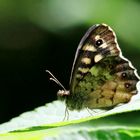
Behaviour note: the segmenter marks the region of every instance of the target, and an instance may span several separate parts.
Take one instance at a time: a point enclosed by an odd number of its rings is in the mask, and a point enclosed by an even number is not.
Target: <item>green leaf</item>
[[[120,139],[125,140],[132,140],[130,139],[139,140],[140,138],[140,97],[139,93],[135,95],[129,103],[120,105],[108,111],[102,110],[88,110],[86,109],[79,112],[75,111],[69,111],[69,119],[63,121],[65,114],[65,105],[63,102],[57,101],[47,104],[32,111],[21,114],[19,117],[15,118],[8,122],[0,125],[0,140],[49,140],[60,140],[64,139],[71,140],[78,140],[76,139],[85,140],[95,139],[109,140],[107,139],[116,140]],[[140,86],[138,86],[139,90],[140,92]]]

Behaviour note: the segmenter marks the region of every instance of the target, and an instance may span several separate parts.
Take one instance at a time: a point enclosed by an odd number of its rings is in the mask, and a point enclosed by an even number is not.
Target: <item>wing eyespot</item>
[[[127,75],[124,71],[122,74],[122,78],[126,78],[127,76]]]
[[[131,85],[130,83],[125,83],[125,87],[128,89]]]
[[[103,44],[103,40],[102,39],[98,39],[97,41],[96,39],[95,45],[98,46],[102,45]]]

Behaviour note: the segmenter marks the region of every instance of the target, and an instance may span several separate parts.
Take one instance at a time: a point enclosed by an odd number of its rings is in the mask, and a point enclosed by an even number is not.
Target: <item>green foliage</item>
[[[6,22],[6,17],[11,17],[13,21],[13,19],[18,20],[21,22],[28,21],[28,20],[44,29],[46,29],[56,33],[61,33],[62,35],[62,29],[64,33],[65,32],[70,28],[83,25],[87,27],[97,23],[106,23],[110,25],[114,30],[114,27],[116,32],[117,30],[117,35],[122,40],[128,44],[132,45],[138,49],[140,49],[139,45],[138,40],[140,40],[140,33],[138,28],[140,24],[140,15],[139,17],[140,9],[140,5],[139,1],[135,0],[119,0],[115,1],[109,0],[108,1],[104,0],[86,0],[88,1],[82,0],[77,1],[73,0],[70,1],[66,0],[44,0],[40,1],[36,0],[25,0],[20,2],[20,4],[18,0],[10,1],[4,0],[0,2],[0,9],[2,13],[2,15],[0,18],[1,21]],[[128,48],[131,49],[133,48]]]
[[[18,117],[0,126],[1,133],[0,136],[0,140],[42,140],[46,139],[53,140],[68,139],[66,140],[73,139],[73,140],[80,139],[86,140],[95,139],[109,140],[107,139],[116,140],[120,139],[125,140],[136,140],[140,139],[140,116],[139,118],[140,110],[140,105],[139,92],[129,103],[121,105],[107,111],[96,110],[96,112],[89,110],[83,110],[79,112],[75,111],[69,111],[69,116],[68,120],[62,121],[64,116],[68,114],[65,114],[65,104],[59,101],[54,102],[38,108],[33,111],[24,113]]]
[[[32,40],[33,33],[29,35],[29,41],[28,39],[27,32],[28,28],[23,29],[27,34],[24,34],[22,30],[20,34],[23,34],[22,41],[17,36],[13,35],[19,30],[18,25],[30,24],[35,25],[48,35],[47,40],[44,36],[45,41],[50,39],[49,34],[50,32],[57,35],[57,39],[63,37],[63,41],[67,40],[64,46],[68,52],[64,54],[63,59],[67,55],[71,55],[69,49],[65,47],[70,47],[75,51],[75,47],[78,42],[76,37],[83,37],[79,35],[82,34],[92,25],[98,23],[107,23],[114,29],[119,39],[119,43],[124,53],[129,52],[129,56],[133,61],[137,59],[137,67],[139,67],[139,53],[140,47],[139,43],[140,37],[140,32],[139,28],[140,22],[140,2],[136,0],[119,0],[115,1],[109,0],[77,0],[79,1],[71,0],[72,1],[66,0],[25,0],[21,1],[17,0],[9,1],[11,0],[0,0],[0,12],[2,13],[0,17],[1,26],[1,49],[14,48],[22,48],[22,45],[18,45],[18,38],[20,43],[24,42],[26,47],[30,46],[31,43],[34,47]],[[140,138],[140,99],[139,96],[137,98],[128,104],[119,106],[106,112],[106,111],[95,110],[98,112],[83,110],[79,112],[75,111],[69,111],[69,120],[62,121],[65,115],[65,105],[58,101],[46,105],[38,108],[33,111],[24,113],[8,122],[0,125],[0,140],[26,140],[65,139],[90,139],[100,139],[107,140],[109,139],[116,140],[120,139],[125,140],[132,140],[130,139],[139,140]],[[53,46],[57,48],[63,46],[55,40],[56,38],[52,37],[51,43],[44,46],[46,47]],[[24,65],[28,61],[28,57],[23,61],[16,64],[19,68],[19,64]],[[2,59],[5,59],[5,56],[9,56],[9,50],[7,55],[1,54]],[[72,35],[70,31],[78,27],[81,30],[74,30]],[[76,40],[75,45],[71,44],[72,40]],[[7,58],[4,62],[4,66],[7,65]],[[35,47],[34,52],[41,52],[36,49]],[[49,58],[45,60],[50,60],[50,54],[47,54]],[[11,64],[7,69],[14,67]],[[29,62],[28,69],[32,67]],[[11,39],[12,37],[17,39],[16,41]],[[10,32],[11,28],[15,32]],[[16,55],[12,55],[17,60]],[[17,56],[19,56],[19,52],[17,51]],[[31,56],[33,51],[29,52]],[[39,57],[43,56],[39,53]],[[57,42],[57,45],[52,43]],[[15,75],[18,75],[17,70]],[[31,65],[33,62],[31,58]],[[46,57],[46,51],[44,51]],[[45,61],[43,57],[42,60]],[[9,61],[10,65],[11,61]]]

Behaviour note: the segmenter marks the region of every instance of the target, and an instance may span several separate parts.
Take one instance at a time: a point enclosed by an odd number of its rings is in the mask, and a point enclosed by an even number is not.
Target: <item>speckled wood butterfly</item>
[[[110,27],[105,24],[98,24],[89,28],[88,30],[81,40],[76,52],[76,53],[71,74],[70,83],[70,91],[64,90],[58,90],[58,96],[61,100],[65,100],[68,109],[72,110],[77,109],[75,110],[80,110],[84,108],[95,109],[101,109],[113,107],[121,103],[128,103],[133,95],[137,94],[137,90],[136,86],[139,78],[136,72],[136,69],[132,66],[131,62],[122,56],[122,53],[119,47],[116,36],[114,32]],[[56,79],[52,79],[56,81]]]

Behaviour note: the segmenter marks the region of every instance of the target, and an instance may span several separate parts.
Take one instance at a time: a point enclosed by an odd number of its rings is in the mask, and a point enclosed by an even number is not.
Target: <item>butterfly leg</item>
[[[91,116],[94,116],[91,111],[90,111],[88,107],[86,108],[88,112]]]
[[[69,112],[67,107],[66,105],[65,111],[65,115],[63,119],[64,122],[66,120],[64,119],[69,120]]]
[[[97,110],[93,109],[89,109],[88,107],[86,108],[88,112],[91,116],[95,116],[93,115],[101,113],[108,111],[105,109]]]

